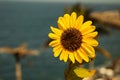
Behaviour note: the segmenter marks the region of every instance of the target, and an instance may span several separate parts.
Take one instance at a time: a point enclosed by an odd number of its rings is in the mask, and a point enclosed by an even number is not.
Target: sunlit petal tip
[[[94,47],[97,47],[99,44],[97,40],[93,39],[93,42],[92,40],[90,45]],[[89,44],[89,43],[88,42],[88,44]]]
[[[63,31],[59,29],[51,26],[52,27],[50,27],[53,33],[60,37],[62,32]]]
[[[64,17],[69,17],[70,15],[69,14],[65,14]]]
[[[89,59],[84,60],[87,62],[89,62]]]
[[[76,15],[76,12],[72,12],[71,16],[72,15]]]
[[[67,59],[64,59],[64,62],[67,62],[68,58],[67,56]]]
[[[75,63],[75,59],[74,61],[71,62],[74,63]]]
[[[73,20],[76,20],[77,14],[74,12],[72,12],[71,17]]]
[[[71,28],[75,27],[76,17],[77,19],[77,14],[74,12],[73,11],[70,17],[70,26]]]
[[[83,19],[85,17],[82,15],[79,16]]]
[[[85,16],[81,15],[77,18],[81,18],[78,20],[83,20],[84,22],[84,17]]]
[[[58,53],[54,53],[54,57],[58,57],[59,55],[56,54]]]
[[[66,28],[69,28],[70,26],[70,15],[69,14],[65,14],[63,18],[64,18],[64,23]]]
[[[71,53],[70,52],[69,57],[73,64],[74,62],[75,64],[75,59],[73,53]]]
[[[96,58],[96,55],[91,55],[91,57],[92,59]]]
[[[61,62],[63,59],[61,56],[63,54],[60,54],[60,58],[59,58]]]
[[[84,22],[84,16],[82,15],[80,15],[80,17]]]
[[[54,52],[54,57],[59,57],[55,55],[55,54]]]
[[[99,44],[97,41],[93,46],[93,47],[97,47]]]
[[[55,39],[60,38],[58,36],[52,33],[50,33],[49,32],[48,37],[52,39]]]
[[[58,46],[53,48],[54,56],[54,57],[58,57],[62,51],[63,49],[62,50],[61,46]]]
[[[65,62],[67,62],[69,53],[65,50],[64,61]]]
[[[64,58],[64,57],[66,53],[65,54],[65,50],[62,50],[61,53],[60,57],[60,61],[65,59]]]
[[[51,37],[53,33],[49,33],[48,36],[48,37],[52,38]]]
[[[93,53],[89,55],[89,58],[95,58],[96,57],[95,53]]]
[[[59,18],[58,16],[58,22],[62,17],[61,15]]]
[[[93,35],[96,37],[98,34],[98,32],[96,31],[92,33],[94,34]]]
[[[67,62],[67,60],[64,60],[64,62]]]
[[[55,29],[53,26],[50,26],[50,28],[54,33]]]
[[[90,26],[92,23],[92,21],[87,21]]]
[[[92,27],[96,27],[97,26],[91,25]]]
[[[64,59],[60,58],[60,62],[61,61]]]
[[[96,30],[96,33],[95,31],[97,37],[98,33]]]
[[[91,24],[92,29],[94,29],[95,31],[96,27],[97,26],[92,25]]]
[[[57,22],[58,23],[60,24],[61,23],[60,18],[59,18]]]
[[[50,41],[49,46],[53,46],[53,43],[51,42]]]
[[[51,31],[54,27],[52,26],[50,26]]]
[[[62,22],[63,24],[62,19],[63,17],[59,17],[57,23],[61,24]]]
[[[97,47],[99,44],[97,40],[94,46]]]
[[[75,53],[75,59],[80,63],[82,63],[82,59],[76,51]]]
[[[65,19],[69,21],[70,15],[69,14],[65,14],[64,16],[64,20]]]
[[[90,26],[92,23],[92,21],[88,20],[90,21],[87,21],[82,25],[86,26]]]

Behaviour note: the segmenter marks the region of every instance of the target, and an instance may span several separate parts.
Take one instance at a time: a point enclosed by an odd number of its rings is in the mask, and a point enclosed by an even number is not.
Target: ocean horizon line
[[[94,1],[84,0],[86,1],[82,0],[73,0],[75,1],[71,0],[67,1],[69,0],[57,0],[59,1],[53,0],[48,0],[50,1],[46,0],[8,0],[10,1],[6,0],[0,0],[0,2],[34,2],[47,3],[79,3],[77,2],[82,3],[92,3],[96,4],[94,3],[99,4],[120,4],[120,1],[116,0],[109,1],[105,1],[101,0],[102,1],[98,0],[100,1],[96,1],[92,0]]]

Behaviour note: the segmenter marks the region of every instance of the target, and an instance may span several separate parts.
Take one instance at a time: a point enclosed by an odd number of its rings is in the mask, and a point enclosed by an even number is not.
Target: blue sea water
[[[48,26],[56,26],[56,22],[59,16],[62,16],[64,13],[64,9],[66,6],[70,6],[74,4],[64,3],[49,3],[29,2],[0,2],[0,45],[1,47],[5,46],[16,47],[20,44],[25,42],[26,43],[28,44],[28,48],[36,49],[40,49],[40,46],[48,39],[47,35],[49,31],[50,33],[50,27]],[[66,63],[60,62],[58,58],[54,58],[53,55],[52,50],[51,48],[47,48],[43,53],[38,56],[28,56],[26,57],[21,60],[23,77],[22,75],[23,80],[63,80],[64,78],[64,72],[66,65]],[[120,36],[120,31],[115,29],[109,29],[110,33],[111,33],[109,36],[105,35],[100,37],[100,40],[99,38],[100,43],[99,43],[101,47],[106,49],[110,52],[113,57],[120,57],[120,53],[119,55],[120,49],[120,39],[119,34]],[[12,55],[8,54],[1,54],[0,57],[0,80],[15,80],[15,61]],[[120,9],[120,5],[118,4],[91,4],[87,3],[89,4],[82,4],[87,8],[92,8],[94,12],[95,11],[107,10]],[[98,54],[95,63],[96,65],[100,65],[107,61],[102,55]]]

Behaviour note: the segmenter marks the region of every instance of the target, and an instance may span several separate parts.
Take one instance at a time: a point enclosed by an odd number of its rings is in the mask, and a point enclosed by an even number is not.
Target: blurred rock
[[[111,69],[107,69],[106,71],[106,75],[109,77],[113,77],[114,75],[114,71]]]
[[[100,11],[96,12],[92,12],[90,15],[91,18],[97,21],[101,24],[110,25],[111,27],[118,28],[120,29],[120,11],[118,10],[114,10],[112,11],[108,11],[98,12]]]
[[[99,69],[99,73],[103,75],[106,74],[107,69],[104,67],[103,67]]]

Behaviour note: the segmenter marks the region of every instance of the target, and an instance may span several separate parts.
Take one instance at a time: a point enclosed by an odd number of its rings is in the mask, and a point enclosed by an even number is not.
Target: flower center
[[[65,30],[62,34],[61,39],[61,43],[63,47],[69,51],[75,51],[79,48],[80,48],[82,41],[82,36],[79,30],[78,30],[74,28],[72,28]]]

